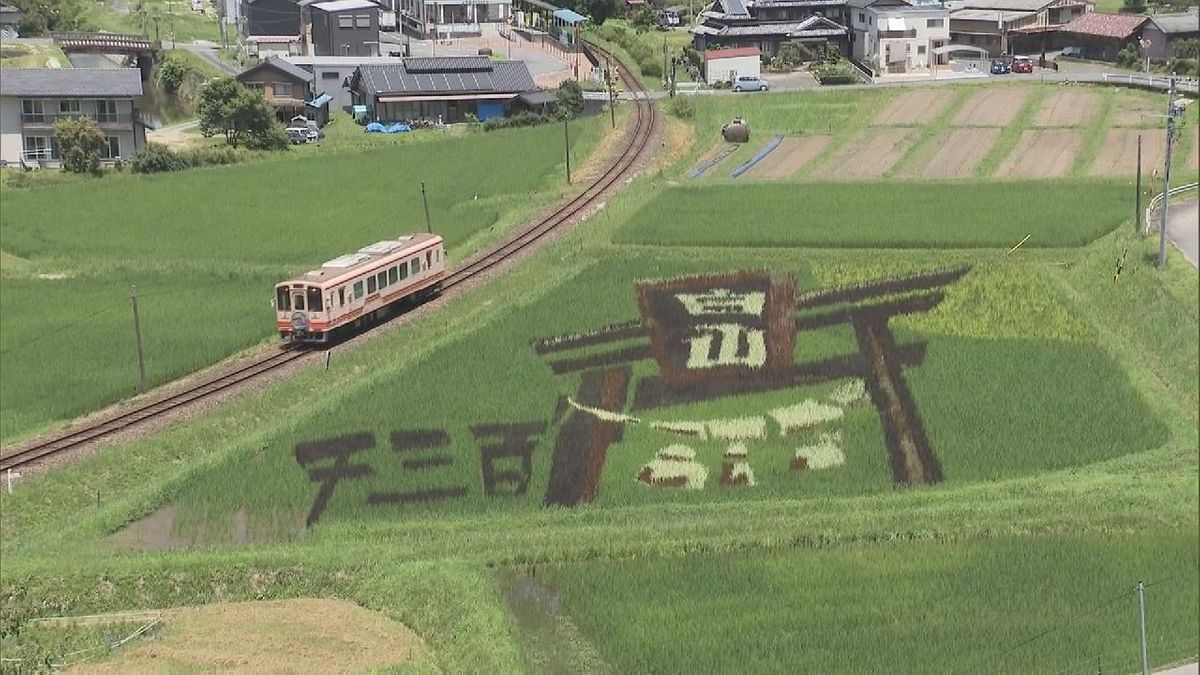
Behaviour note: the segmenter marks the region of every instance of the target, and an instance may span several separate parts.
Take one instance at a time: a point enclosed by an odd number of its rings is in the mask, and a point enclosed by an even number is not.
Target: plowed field
[[[810,162],[828,146],[829,136],[808,136],[800,138],[785,138],[775,150],[747,172],[744,177],[751,179],[783,179],[790,178]]]
[[[1082,143],[1082,137],[1078,132],[1066,130],[1027,130],[1023,132],[1017,145],[1001,164],[996,173],[1000,176],[1023,177],[1054,177],[1063,176],[1070,172]]]
[[[952,92],[942,89],[940,90],[920,90],[908,92],[896,98],[876,117],[874,124],[883,126],[892,125],[909,125],[924,124],[935,119],[952,97]]]
[[[881,176],[902,159],[912,145],[912,131],[900,128],[880,128],[869,130],[844,144],[824,166],[829,176],[840,178],[871,178]]]
[[[1144,174],[1149,174],[1157,169],[1161,172],[1165,151],[1165,139],[1163,133],[1145,132],[1132,129],[1109,129],[1106,134],[1104,142],[1089,171],[1090,175],[1134,175],[1137,164],[1137,139],[1140,133],[1142,137],[1142,165]]]
[[[926,177],[970,177],[975,169],[992,148],[1000,134],[1000,128],[980,128],[978,129],[954,129],[940,134],[933,142],[937,149],[919,171],[919,175]]]
[[[1005,126],[1011,122],[1029,96],[1029,90],[1013,88],[991,88],[974,93],[953,118],[954,125],[973,126]]]
[[[1083,125],[1093,120],[1099,112],[1100,106],[1098,97],[1094,93],[1079,91],[1059,91],[1050,94],[1044,99],[1035,119],[1035,126],[1078,126]]]

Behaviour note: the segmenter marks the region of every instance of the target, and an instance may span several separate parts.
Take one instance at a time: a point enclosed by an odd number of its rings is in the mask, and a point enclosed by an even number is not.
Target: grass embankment
[[[0,49],[0,69],[59,68],[70,68],[71,64],[65,54],[56,44],[22,44],[6,43]]]
[[[144,0],[144,17],[138,11],[137,1],[127,3],[128,13],[118,11],[110,0],[108,3],[96,3],[86,11],[84,20],[89,30],[128,34],[147,35],[152,39],[162,41],[164,46],[173,47],[172,43],[189,42],[204,40],[219,43],[221,38],[217,12],[208,4],[206,13],[193,12],[187,0]],[[233,29],[229,28],[231,41],[233,37]]]
[[[138,285],[149,380],[154,385],[195,369],[269,336],[273,328],[268,294],[275,281],[382,238],[425,229],[419,181],[426,181],[434,229],[447,239],[451,261],[459,261],[539,206],[563,193],[561,129],[542,128],[452,138],[411,147],[307,157],[149,177],[127,175],[45,189],[6,192],[0,222],[5,258],[0,367],[4,372],[0,437],[6,439],[54,421],[75,415],[133,393],[137,380],[128,297],[130,284]],[[578,122],[572,142],[577,157],[586,157],[600,136],[600,119]],[[521,149],[521,171],[505,170],[516,147]]]
[[[1146,580],[1152,626],[1149,648],[1154,663],[1169,663],[1197,654],[1197,549],[1194,535],[1171,531],[1083,536],[1002,537],[984,541],[897,544],[889,547],[854,546],[823,552],[792,550],[598,562],[538,569],[538,580],[560,589],[563,606],[617,672],[753,672],[758,673],[831,672],[1096,672],[1132,672],[1140,663],[1136,580]]]
[[[664,190],[632,217],[628,225],[614,236],[616,242],[659,245],[851,247],[856,248],[933,248],[1010,247],[1032,234],[1025,247],[1066,247],[1083,245],[1114,229],[1129,213],[1128,196],[1121,180],[1045,183],[926,183],[890,182],[869,185],[844,183],[794,185],[782,184],[679,186]],[[1087,202],[1088,210],[1077,208]]]

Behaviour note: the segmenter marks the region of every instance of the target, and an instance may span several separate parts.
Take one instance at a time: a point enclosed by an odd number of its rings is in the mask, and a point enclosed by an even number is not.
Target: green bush
[[[674,116],[681,119],[690,119],[694,117],[696,110],[695,104],[691,97],[678,95],[668,100],[667,108],[669,113]]]
[[[553,117],[546,115],[528,112],[523,112],[509,117],[499,117],[490,119],[484,122],[482,126],[483,130],[487,132],[505,129],[537,126],[554,121]]]
[[[171,52],[166,55],[159,67],[157,79],[160,86],[165,93],[174,94],[178,93],[189,73],[195,72],[183,54],[176,52]]]
[[[191,166],[188,160],[173,151],[166,145],[151,142],[140,152],[134,155],[130,162],[133,173],[144,174],[177,171],[183,170]]]
[[[813,66],[811,71],[818,81],[823,85],[838,85],[851,84],[857,82],[858,78],[850,65],[842,61],[829,64],[822,64]]]
[[[108,142],[89,116],[56,120],[53,127],[54,138],[58,145],[64,170],[75,173],[99,173],[101,159]]]

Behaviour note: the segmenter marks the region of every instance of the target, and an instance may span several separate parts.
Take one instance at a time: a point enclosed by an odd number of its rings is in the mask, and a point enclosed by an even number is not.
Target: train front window
[[[286,287],[278,287],[277,292],[276,305],[277,311],[290,311],[291,307],[290,302],[290,297]]]
[[[308,287],[307,292],[308,300],[308,304],[311,311],[322,311],[323,305],[321,293],[321,289],[318,287]]]

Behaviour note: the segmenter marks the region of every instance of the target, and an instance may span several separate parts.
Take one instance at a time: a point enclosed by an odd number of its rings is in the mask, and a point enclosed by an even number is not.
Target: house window
[[[926,54],[926,46],[924,45],[918,45],[917,52],[918,55],[922,55]]]
[[[116,101],[110,100],[96,100],[95,104],[96,108],[96,121],[102,123],[106,122],[111,123],[117,121],[117,110]]]
[[[364,14],[362,15],[355,15],[355,21],[356,27],[361,28],[371,28],[371,16],[368,14]]]
[[[291,97],[293,92],[293,87],[292,83],[276,82],[273,85],[274,96],[279,97]]]
[[[861,24],[866,22],[866,17],[865,13],[860,12],[858,15],[858,20]]]
[[[354,19],[353,15],[345,14],[347,15],[338,15],[338,28],[354,28]]]
[[[264,89],[264,83],[260,82],[246,82],[242,84],[248,89],[255,92],[262,93]]]
[[[24,153],[27,158],[32,159],[48,159],[52,158],[54,154],[51,149],[50,138],[43,136],[26,136],[24,139]]]
[[[75,99],[65,99],[59,101],[59,112],[62,114],[78,114],[80,111],[80,107],[79,100]]]
[[[27,122],[45,122],[43,102],[39,100],[23,100],[22,105],[23,119]]]
[[[939,28],[944,26],[944,19],[939,18],[937,19],[927,19],[926,24],[927,28]]]
[[[340,74],[336,71],[325,71],[321,73],[322,80],[336,80],[340,78]]]
[[[106,139],[106,147],[102,156],[105,159],[113,159],[121,156],[120,147],[120,141],[118,137],[114,136],[108,136]]]

